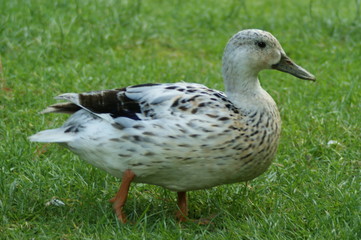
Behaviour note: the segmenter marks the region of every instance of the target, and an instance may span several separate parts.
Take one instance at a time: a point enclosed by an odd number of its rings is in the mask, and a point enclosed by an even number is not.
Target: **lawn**
[[[0,6],[0,239],[361,239],[361,114],[361,17],[359,0],[301,0],[297,1],[281,0],[248,1],[244,0],[178,1],[54,0],[2,0]],[[272,32],[279,40],[290,57],[317,77],[317,83],[300,80],[286,74],[274,71],[263,71],[260,76],[263,87],[270,93],[278,104],[283,120],[282,138],[274,163],[266,173],[250,182],[221,186],[207,190],[189,192],[190,217],[199,218],[215,215],[211,223],[206,225],[190,223],[179,225],[174,217],[176,194],[155,186],[140,184],[132,185],[126,208],[131,223],[124,225],[119,224],[108,201],[118,189],[119,180],[79,160],[77,156],[54,144],[29,143],[27,137],[40,130],[60,126],[67,116],[37,114],[45,107],[56,102],[52,97],[65,92],[79,92],[115,88],[147,82],[173,82],[182,81],[202,83],[222,91],[221,60],[224,47],[230,37],[239,29],[258,28]],[[61,200],[65,206],[46,204],[54,198]]]

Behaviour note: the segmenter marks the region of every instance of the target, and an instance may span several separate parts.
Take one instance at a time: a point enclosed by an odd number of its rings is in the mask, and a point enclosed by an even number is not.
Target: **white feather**
[[[29,137],[30,141],[35,142],[47,142],[52,143],[50,142],[57,143],[64,143],[73,141],[75,138],[75,134],[70,133],[66,133],[65,134],[64,129],[60,128],[56,129],[54,129],[46,130],[39,132]]]

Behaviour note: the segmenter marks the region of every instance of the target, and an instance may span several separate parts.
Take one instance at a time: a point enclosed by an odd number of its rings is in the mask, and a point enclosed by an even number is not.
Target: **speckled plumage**
[[[144,84],[125,88],[77,94],[71,93],[61,95],[56,98],[71,102],[53,105],[43,112],[59,112],[72,114],[68,121],[60,128],[42,131],[31,137],[32,141],[61,143],[89,163],[117,177],[121,178],[126,170],[130,170],[135,174],[134,181],[144,183],[159,185],[171,190],[181,192],[212,187],[218,185],[238,182],[252,179],[263,173],[269,166],[276,151],[281,127],[280,116],[275,103],[269,94],[262,89],[257,77],[259,70],[272,68],[287,72],[304,79],[315,80],[312,75],[292,62],[285,54],[279,43],[270,33],[255,29],[242,31],[233,36],[227,45],[223,58],[223,75],[226,89],[225,93],[192,83]]]

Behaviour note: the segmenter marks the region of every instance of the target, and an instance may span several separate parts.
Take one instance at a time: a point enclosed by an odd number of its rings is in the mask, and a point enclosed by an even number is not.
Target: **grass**
[[[240,1],[120,1],[110,0],[94,1],[36,0],[32,1],[6,0],[0,2],[0,52],[1,56],[0,87],[0,239],[317,239],[361,239],[360,144],[361,61],[360,0],[289,1],[285,0]],[[133,224],[122,225],[118,223],[107,200],[112,197],[120,181],[81,161],[68,151],[57,146],[30,143],[26,137],[40,130],[61,125],[67,116],[36,114],[48,105],[54,103],[53,96],[66,92],[78,92],[119,87],[146,82],[167,82],[186,81],[203,83],[213,88],[223,89],[221,78],[221,55],[227,41],[236,31],[246,28],[260,28],[270,31],[279,39],[285,50],[296,62],[317,76],[317,83],[298,80],[289,75],[272,71],[262,71],[260,78],[264,87],[278,103],[283,119],[283,129],[280,147],[273,165],[265,174],[250,182],[217,187],[212,189],[190,193],[190,216],[196,218],[217,214],[210,225],[201,226],[189,223],[180,226],[173,217],[175,210],[175,194],[154,186],[140,184],[132,186],[126,210]],[[66,206],[45,205],[54,197],[64,202]],[[337,144],[327,144],[332,139]]]

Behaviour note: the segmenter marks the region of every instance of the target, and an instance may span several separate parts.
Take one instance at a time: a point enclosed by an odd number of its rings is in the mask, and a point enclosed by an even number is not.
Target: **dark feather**
[[[135,101],[129,98],[125,94],[125,88],[117,89],[100,91],[87,93],[83,93],[79,94],[79,99],[80,105],[89,110],[95,113],[109,113],[113,118],[120,117],[128,117],[137,120],[141,120],[137,117],[136,113],[140,113],[141,111],[139,104]]]
[[[127,117],[136,120],[140,120],[137,115],[137,113],[141,113],[141,111],[139,103],[129,98],[125,94],[126,88],[117,89],[98,91],[82,93],[78,94],[79,98],[79,106],[73,103],[63,103],[55,104],[49,107],[42,112],[45,113],[63,113],[72,114],[81,109],[84,108],[98,114],[103,113],[109,113],[113,118],[120,117]]]

